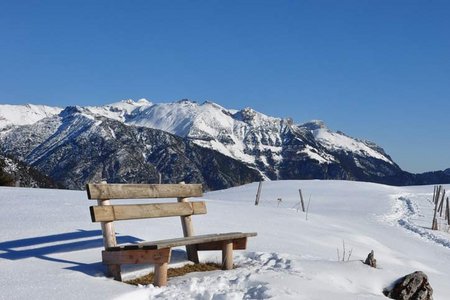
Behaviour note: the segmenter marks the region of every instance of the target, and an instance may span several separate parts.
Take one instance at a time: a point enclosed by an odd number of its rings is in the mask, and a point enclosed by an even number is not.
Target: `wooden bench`
[[[97,200],[98,206],[90,206],[91,218],[93,222],[101,222],[105,250],[102,253],[102,260],[108,269],[108,276],[113,276],[115,280],[121,281],[121,264],[155,264],[154,286],[163,286],[167,284],[167,269],[171,254],[171,247],[186,246],[187,257],[192,262],[199,263],[197,251],[216,250],[222,250],[222,267],[225,271],[233,268],[233,250],[246,249],[247,238],[258,235],[254,233],[231,232],[227,233],[200,235],[194,235],[191,215],[206,214],[206,206],[204,201],[189,202],[187,197],[199,197],[203,195],[201,184],[102,184],[87,184],[87,190],[88,198]],[[113,221],[149,218],[170,217],[180,217],[184,237],[127,245],[117,245]],[[111,205],[110,200],[119,199],[147,199],[149,198],[177,198],[177,202],[167,203],[156,203],[121,205]]]

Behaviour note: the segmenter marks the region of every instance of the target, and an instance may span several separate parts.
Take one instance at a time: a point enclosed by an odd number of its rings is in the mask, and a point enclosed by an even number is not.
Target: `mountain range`
[[[313,121],[296,125],[293,120],[270,117],[249,108],[238,110],[227,109],[213,102],[198,103],[188,100],[157,104],[142,99],[138,101],[126,100],[103,106],[71,106],[62,108],[39,105],[0,105],[0,154],[20,161],[52,179],[61,186],[72,189],[81,189],[88,182],[106,181],[111,182],[157,183],[161,175],[161,182],[170,183],[183,181],[202,183],[206,189],[221,189],[254,181],[288,179],[340,179],[366,181],[397,185],[450,183],[450,169],[420,174],[412,174],[402,170],[383,149],[372,142],[353,138],[341,132],[332,131],[321,121]]]

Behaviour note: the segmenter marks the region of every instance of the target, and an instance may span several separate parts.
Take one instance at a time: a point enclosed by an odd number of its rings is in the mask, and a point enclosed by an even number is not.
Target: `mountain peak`
[[[225,108],[218,104],[212,101],[205,101],[200,105],[203,106],[210,106],[218,109],[222,109],[221,110],[225,109]]]
[[[137,101],[135,101],[132,99],[125,99],[118,102],[107,105],[106,106],[116,107],[120,107],[129,106],[138,107],[142,106],[151,105],[152,103],[146,99],[144,98],[142,98]]]
[[[61,111],[59,115],[62,117],[65,117],[73,114],[80,113],[84,112],[85,111],[82,107],[78,106],[67,106]]]
[[[175,103],[182,104],[197,104],[197,102],[189,99],[184,98],[186,99],[183,99],[179,100]]]
[[[249,107],[247,107],[239,111],[234,115],[237,120],[244,121],[244,122],[253,120],[257,114],[257,112],[251,108]]]
[[[325,121],[319,120],[312,120],[310,121],[305,123],[301,125],[300,126],[305,128],[309,130],[326,129],[327,127],[324,122]]]
[[[151,102],[151,101],[148,100],[144,98],[139,99],[136,103],[139,104],[147,105],[152,103]]]

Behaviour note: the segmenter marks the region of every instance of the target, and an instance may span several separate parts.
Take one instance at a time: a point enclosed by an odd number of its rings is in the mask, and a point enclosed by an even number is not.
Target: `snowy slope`
[[[44,118],[52,116],[58,114],[63,110],[61,108],[42,105],[35,105],[31,104],[21,105],[12,105],[2,104],[0,107],[0,130],[8,126],[13,125],[25,125],[32,124]]]
[[[240,267],[231,271],[218,271],[192,274],[170,280],[168,286],[163,288],[129,286],[103,277],[100,256],[102,245],[98,224],[91,223],[85,192],[10,188],[0,188],[0,261],[2,277],[0,281],[0,299],[266,299],[386,299],[381,292],[383,288],[399,277],[417,270],[426,271],[434,291],[434,300],[450,299],[448,277],[450,266],[450,233],[430,231],[432,186],[409,187],[400,188],[368,183],[314,180],[310,181],[281,181],[264,183],[259,207],[254,206],[257,183],[226,190],[208,193],[204,197],[208,206],[208,215],[193,217],[197,234],[230,231],[258,231],[258,236],[249,240],[247,251],[236,251],[235,260]],[[182,235],[178,217],[155,220],[116,222],[116,228],[120,241],[150,240]],[[307,199],[311,196],[307,221],[304,213],[297,211],[299,187]],[[378,269],[369,268],[360,262],[373,249],[378,262]],[[352,250],[349,261],[337,262],[337,248],[341,254],[344,240],[347,254]],[[204,260],[220,261],[220,252],[202,252],[200,258]],[[183,248],[175,249],[172,265],[177,265],[185,255]],[[128,277],[146,270],[129,269]]]
[[[347,136],[345,134],[337,132],[333,132],[324,126],[320,126],[322,127],[313,130],[313,133],[318,142],[326,148],[330,150],[339,150],[348,152],[357,153],[363,156],[368,156],[382,160],[383,160],[390,164],[393,164],[392,160],[384,154],[371,148],[363,142]]]

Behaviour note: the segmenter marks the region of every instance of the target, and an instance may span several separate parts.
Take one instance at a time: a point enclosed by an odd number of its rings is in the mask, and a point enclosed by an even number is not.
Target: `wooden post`
[[[437,186],[436,192],[434,200],[435,205],[439,200],[440,194],[442,186],[438,185],[440,186]]]
[[[440,214],[440,217],[442,217],[443,208],[445,197],[446,192],[444,188],[442,195],[439,206],[438,210]]]
[[[438,228],[437,220],[437,216],[438,202],[435,202],[434,214],[433,216],[432,225],[431,229],[433,230],[437,230]]]
[[[191,216],[181,216],[181,221],[183,232],[184,237],[187,237],[194,236],[194,233]],[[187,255],[188,259],[189,260],[195,263],[199,263],[198,253],[196,245],[187,245],[186,248]],[[177,198],[178,202],[189,202],[187,198]],[[184,185],[184,182],[179,183]]]
[[[159,287],[168,285],[167,284],[167,275],[168,263],[163,263],[159,264],[155,264],[154,277],[154,285]]]
[[[435,184],[433,194],[433,199],[432,197],[433,202],[434,202],[436,195],[435,197],[436,193],[436,189],[437,187]]]
[[[449,226],[450,224],[450,210],[449,201],[449,197],[447,197],[446,202],[446,216],[448,223]]]
[[[259,182],[259,183],[257,192],[255,201],[255,205],[256,207],[259,203],[261,193],[262,185],[262,181]]]
[[[299,189],[300,199],[301,203],[302,211],[305,212],[305,207],[303,198],[301,189]]]
[[[233,269],[233,242],[231,241],[225,241],[223,245],[222,252],[222,269],[225,270],[229,270]]]
[[[158,183],[161,184],[162,182],[162,176],[160,172],[158,172]]]

